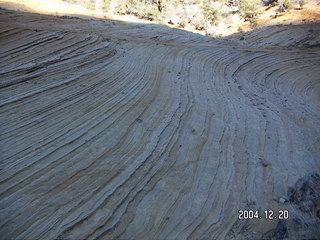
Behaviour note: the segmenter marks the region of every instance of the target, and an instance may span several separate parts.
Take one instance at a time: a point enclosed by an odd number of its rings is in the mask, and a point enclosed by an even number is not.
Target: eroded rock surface
[[[243,41],[235,39],[216,39],[161,26],[85,19],[55,17],[1,10],[0,21],[0,47],[1,67],[0,71],[1,157],[0,192],[0,239],[7,239],[213,239],[259,239],[273,229],[279,228],[278,221],[259,219],[242,222],[238,220],[238,211],[242,209],[279,210],[287,204],[278,201],[298,179],[312,172],[319,172],[320,122],[320,68],[319,29],[319,25],[297,26],[279,26],[279,32],[296,30],[300,34],[296,45],[283,34],[265,32],[246,34]],[[310,45],[305,38],[310,36],[314,33]],[[291,236],[289,231],[280,236]]]

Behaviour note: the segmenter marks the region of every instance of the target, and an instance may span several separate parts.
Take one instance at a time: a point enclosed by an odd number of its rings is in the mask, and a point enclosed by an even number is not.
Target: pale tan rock
[[[270,29],[244,35],[246,43],[240,43],[239,39],[216,39],[158,25],[67,18],[8,11],[0,9],[0,55],[1,59],[0,78],[1,147],[0,200],[0,239],[239,239],[243,236],[259,239],[264,233],[279,226],[278,222],[264,219],[242,221],[238,220],[240,209],[278,210],[284,205],[274,200],[286,195],[288,186],[292,186],[300,177],[312,172],[319,172],[320,101],[319,94],[320,58],[319,46],[306,47],[302,44],[285,45],[288,40],[282,31],[294,32],[295,26],[281,26],[270,35]],[[303,36],[303,27],[297,25],[296,32],[300,43],[309,42]],[[319,32],[319,25],[313,25],[314,31]],[[311,41],[318,41],[316,36]]]

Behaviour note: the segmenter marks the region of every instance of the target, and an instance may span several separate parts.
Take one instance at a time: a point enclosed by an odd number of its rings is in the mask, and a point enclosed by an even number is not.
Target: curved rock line
[[[320,39],[301,34],[284,45],[283,31],[293,34],[304,30],[302,26],[284,26],[272,29],[271,37],[268,29],[246,34],[245,41],[238,41],[236,37],[228,39],[215,39],[161,26],[78,19],[66,19],[34,14],[13,12],[1,9],[1,27],[0,112],[1,116],[0,233],[1,239],[186,239],[237,239],[238,214],[239,209],[278,209],[283,207],[276,199],[286,196],[287,190],[298,178],[311,172],[319,172],[320,101],[320,52],[318,47],[308,47],[307,42],[317,43]],[[247,223],[259,238],[278,223],[261,219],[259,224]],[[320,32],[319,25],[309,25]],[[13,22],[4,21],[9,16]]]

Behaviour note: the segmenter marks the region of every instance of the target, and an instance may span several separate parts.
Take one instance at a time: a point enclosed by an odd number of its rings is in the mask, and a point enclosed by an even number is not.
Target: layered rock
[[[1,239],[190,239],[222,239],[259,238],[279,224],[277,220],[258,219],[241,222],[238,218],[240,209],[279,210],[285,205],[277,200],[286,195],[289,188],[301,177],[312,172],[319,172],[319,140],[320,132],[319,103],[320,49],[314,41],[311,48],[302,44],[286,46],[278,43],[276,31],[265,46],[260,42],[269,35],[261,30],[261,41],[254,33],[245,35],[245,42],[233,39],[216,39],[162,26],[50,16],[13,12],[1,9],[0,22],[1,90],[0,112],[1,116],[0,233]],[[284,31],[289,26],[279,26],[279,32]],[[313,31],[319,31],[319,25],[312,25]],[[286,42],[286,36],[278,35]]]

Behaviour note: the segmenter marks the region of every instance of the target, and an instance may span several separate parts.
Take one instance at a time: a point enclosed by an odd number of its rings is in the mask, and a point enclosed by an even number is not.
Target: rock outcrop
[[[0,200],[0,239],[239,239],[243,237],[257,239],[276,227],[283,229],[284,224],[262,218],[240,222],[238,218],[240,209],[253,209],[262,212],[266,209],[277,211],[287,204],[278,201],[299,178],[312,172],[319,172],[320,120],[320,72],[319,25],[297,26],[278,26],[279,33],[296,29],[301,33],[296,45],[274,30],[271,36],[259,29],[260,38],[254,33],[246,34],[241,41],[234,38],[216,39],[158,25],[117,22],[77,18],[56,17],[11,11],[0,9],[0,55],[1,59],[0,78],[1,147]],[[314,34],[311,45],[304,38]],[[281,236],[289,236],[290,232],[282,231]]]
[[[289,199],[289,201],[294,203],[298,205],[299,209],[301,209],[301,211],[309,213],[315,217],[318,217],[320,220],[320,178],[319,174],[315,173],[316,174],[311,174],[306,176],[302,178],[297,181],[294,187],[290,187],[288,191]]]

